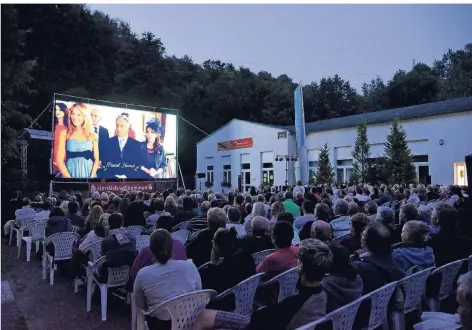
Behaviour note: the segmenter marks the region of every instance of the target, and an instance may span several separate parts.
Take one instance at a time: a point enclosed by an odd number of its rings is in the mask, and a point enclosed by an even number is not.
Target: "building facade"
[[[464,157],[472,152],[472,97],[468,97],[396,109],[381,111],[314,122],[306,124],[306,144],[310,179],[315,173],[320,148],[327,142],[330,151],[331,163],[334,168],[334,178],[336,182],[347,182],[352,171],[353,162],[351,153],[356,136],[356,126],[363,122],[367,122],[367,133],[372,158],[384,156],[384,143],[389,133],[392,121],[397,117],[405,130],[419,181],[425,183],[466,185],[467,181]],[[279,127],[234,119],[202,140],[197,143],[197,173],[202,177],[196,179],[196,188],[201,191],[205,189],[205,181],[213,182],[213,191],[221,191],[223,182],[231,184],[231,189],[238,188],[245,192],[252,186],[263,184],[279,185],[295,183],[294,169],[297,165],[295,160],[296,146],[293,126]]]

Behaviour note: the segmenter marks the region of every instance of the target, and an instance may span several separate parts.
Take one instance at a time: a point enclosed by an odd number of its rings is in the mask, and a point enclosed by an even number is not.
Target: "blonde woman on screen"
[[[57,166],[63,178],[94,178],[98,169],[99,161],[98,139],[92,128],[91,118],[84,104],[74,104],[69,108],[68,126],[67,130],[61,131],[58,138],[57,153]]]

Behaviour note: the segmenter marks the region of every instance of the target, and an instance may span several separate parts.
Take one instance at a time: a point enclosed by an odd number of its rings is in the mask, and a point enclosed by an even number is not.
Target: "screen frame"
[[[171,108],[149,106],[145,105],[139,105],[128,103],[110,101],[69,95],[68,94],[54,93],[53,96],[51,116],[52,132],[50,166],[50,173],[53,182],[73,183],[106,182],[147,181],[158,182],[168,182],[179,181],[178,178],[180,174],[179,155],[179,137],[178,133],[179,121],[179,110]],[[55,136],[55,127],[54,123],[55,119],[55,111],[56,99],[67,102],[85,103],[93,105],[115,107],[115,108],[133,110],[152,112],[169,114],[176,116],[176,153],[175,157],[176,161],[176,174],[175,178],[149,178],[129,179],[107,178],[62,178],[54,177],[53,168],[53,159]]]

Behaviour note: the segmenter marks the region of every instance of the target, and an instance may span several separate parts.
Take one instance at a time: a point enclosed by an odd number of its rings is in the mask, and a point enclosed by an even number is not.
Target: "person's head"
[[[391,246],[390,233],[388,229],[384,225],[379,222],[370,222],[366,227],[362,234],[361,244],[363,248],[377,256],[381,257],[390,255],[391,251]]]
[[[263,202],[257,202],[253,204],[253,206],[251,214],[253,217],[256,216],[261,216],[266,217],[267,214],[265,206]]]
[[[267,231],[269,227],[269,221],[267,218],[260,216],[255,216],[251,222],[251,230],[254,236],[259,237],[265,234]]]
[[[49,216],[52,217],[60,216],[63,217],[65,216],[65,214],[62,208],[57,206],[56,206],[52,207],[52,208]]]
[[[460,317],[460,322],[464,327],[464,329],[472,329],[472,271],[469,272],[461,276],[458,281],[458,285],[457,290],[456,297],[458,304],[458,309],[457,311]]]
[[[214,245],[217,249],[219,253],[222,257],[228,257],[232,255],[238,251],[238,238],[236,228],[232,227],[230,229],[224,228],[220,228],[215,232],[213,242]]]
[[[165,264],[171,259],[172,255],[173,245],[173,241],[171,235],[168,230],[162,229],[158,229],[152,233],[150,239],[150,249],[154,256],[157,262],[161,264]]]
[[[271,206],[271,216],[272,218],[277,219],[280,214],[285,213],[285,208],[282,202],[278,201],[275,201]]]
[[[315,206],[313,204],[310,200],[304,200],[303,204],[302,205],[303,214],[305,215],[308,214],[314,214],[314,210]]]
[[[395,215],[394,211],[390,208],[389,207],[381,206],[382,207],[378,207],[377,214],[375,220],[376,221],[381,223],[386,226],[391,226],[394,224],[395,220]]]
[[[91,137],[93,132],[92,125],[92,120],[88,111],[85,104],[77,103],[72,105],[69,109],[68,124],[68,131],[67,136],[70,137],[74,131],[81,128],[83,132],[86,137],[89,138]]]
[[[350,224],[351,235],[354,237],[361,237],[362,233],[367,225],[369,221],[367,216],[366,215],[361,213],[358,213],[351,217],[351,226]]]
[[[273,205],[274,203],[279,201],[279,197],[276,195],[272,195],[269,200],[269,205]]]
[[[430,231],[429,227],[424,223],[416,220],[412,220],[405,223],[402,229],[401,236],[403,243],[415,246],[423,246],[426,239]]]
[[[359,208],[358,204],[353,201],[349,202],[348,203],[348,215],[351,216],[352,216],[358,213],[359,212]]]
[[[157,144],[159,144],[160,138],[160,134],[162,133],[163,129],[161,122],[158,118],[153,118],[146,123],[145,134],[146,139],[147,143],[152,143],[156,147]]]
[[[64,212],[67,217],[68,214],[68,207],[69,201],[63,201],[60,205],[61,208]]]
[[[122,227],[123,223],[123,215],[120,213],[114,213],[109,216],[108,221],[110,230],[116,229]]]
[[[91,195],[92,200],[97,201],[99,201],[101,196],[100,193],[95,191],[95,193],[94,191]]]
[[[218,228],[222,228],[226,227],[226,223],[228,222],[228,218],[226,214],[223,209],[216,207],[210,209],[207,213],[208,226],[210,230],[211,231],[215,233]]]
[[[42,204],[42,208],[44,211],[51,210],[49,209],[53,206],[52,201],[50,198],[47,198]]]
[[[100,111],[98,107],[95,107],[91,109],[91,116],[92,122],[94,127],[98,127],[101,119],[101,116]]]
[[[94,205],[90,210],[90,211],[86,220],[87,225],[91,228],[94,228],[97,224],[98,226],[100,216],[104,213],[102,207],[99,205]]]
[[[235,198],[234,202],[235,204],[235,206],[241,206],[243,204],[244,200],[244,198],[242,194],[238,194]]]
[[[368,215],[375,215],[377,213],[377,209],[378,207],[376,203],[372,201],[370,201],[365,204],[365,211],[367,214]]]
[[[330,219],[331,215],[330,208],[327,204],[323,203],[318,203],[315,208],[315,215],[316,219],[320,220],[327,221]]]
[[[209,211],[211,206],[210,202],[206,201],[203,201],[200,206],[200,211],[201,215],[206,215],[208,211]]]
[[[162,198],[158,198],[154,200],[153,204],[155,212],[160,212],[164,211],[164,200]]]
[[[304,240],[300,243],[298,253],[299,263],[298,267],[300,279],[302,284],[306,285],[311,283],[316,284],[329,272],[332,267],[333,259],[332,253],[328,245],[319,240],[312,238]]]
[[[239,223],[241,216],[241,214],[239,208],[229,206],[227,213],[228,219],[230,223]]]
[[[420,205],[418,208],[418,217],[426,221],[431,221],[432,211],[433,210],[429,207],[425,205]]]
[[[131,125],[130,122],[129,114],[127,113],[121,113],[116,119],[116,123],[115,121],[116,127],[116,131],[119,138],[123,138],[128,137],[129,130]]]
[[[120,203],[118,210],[118,212],[122,214],[126,214],[129,208],[130,202],[131,201],[127,198],[123,198]]]
[[[324,242],[329,242],[332,238],[332,229],[329,223],[326,222],[321,220],[317,220],[313,222],[310,233],[311,238],[315,238],[320,240]]]
[[[446,204],[438,204],[432,213],[432,222],[440,231],[447,232],[451,232],[455,231],[456,225],[457,210],[453,206]]]
[[[294,236],[293,228],[292,224],[286,221],[277,221],[273,229],[272,238],[273,242],[277,248],[286,248],[290,247]]]
[[[335,201],[334,206],[334,212],[335,216],[344,216],[348,215],[348,204],[345,200],[341,199],[339,199]]]
[[[21,204],[24,208],[25,207],[30,205],[30,200],[26,197],[24,197],[21,202]]]
[[[173,218],[170,214],[166,213],[159,217],[155,224],[155,228],[158,229],[164,229],[170,232],[172,232],[172,230],[174,223]]]
[[[258,194],[257,197],[257,202],[260,202],[265,203],[265,196],[262,194]]]
[[[277,218],[277,222],[281,222],[283,221],[288,222],[293,225],[294,221],[295,220],[293,215],[291,213],[286,212],[279,214],[279,216]]]
[[[100,195],[100,199],[104,202],[108,202],[109,200],[109,196],[106,192],[102,192],[101,197]]]
[[[286,191],[288,192],[285,192],[284,196],[284,200],[292,200],[293,202],[293,193],[290,191]]]
[[[356,273],[350,261],[350,254],[348,249],[336,242],[332,242],[328,244],[333,256],[333,261],[332,266],[329,272],[336,275],[344,277],[352,278]]]
[[[79,204],[77,202],[73,201],[72,201],[67,204],[68,209],[68,213],[69,215],[73,215],[77,214],[77,213],[79,209]]]
[[[405,204],[407,205],[403,205],[400,209],[399,216],[400,223],[403,224],[409,221],[417,219],[418,215],[418,211],[416,205],[412,204]]]
[[[176,199],[172,196],[171,195],[167,196],[164,203],[165,209],[165,210],[176,209],[177,209],[177,203]]]

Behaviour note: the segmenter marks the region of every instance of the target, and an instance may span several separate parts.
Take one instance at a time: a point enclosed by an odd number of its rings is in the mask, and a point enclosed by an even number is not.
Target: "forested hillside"
[[[211,132],[232,119],[237,118],[273,124],[292,124],[294,120],[293,99],[294,82],[286,75],[275,77],[268,72],[253,72],[249,69],[211,59],[201,64],[193,63],[190,53],[182,58],[167,55],[160,37],[148,32],[137,36],[127,23],[112,18],[101,12],[93,12],[84,5],[2,5],[2,82],[2,123],[2,189],[18,186],[20,165],[19,160],[18,136],[41,112],[51,100],[54,92],[99,99],[180,109],[181,116],[206,132]],[[419,62],[411,71],[398,70],[388,82],[375,77],[364,85],[361,91],[357,91],[345,80],[334,72],[332,77],[313,77],[313,82],[304,87],[305,115],[307,122],[458,97],[472,95],[472,43],[459,50],[451,50],[430,66]],[[179,159],[186,178],[191,181],[195,172],[196,142],[205,135],[181,120],[179,126]],[[39,168],[39,164],[46,164],[50,153],[30,151],[30,163],[38,168],[30,172],[34,182],[47,179],[47,168]],[[51,130],[51,113],[45,112],[34,128]]]

